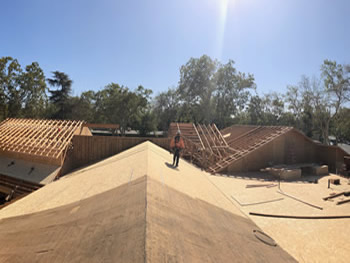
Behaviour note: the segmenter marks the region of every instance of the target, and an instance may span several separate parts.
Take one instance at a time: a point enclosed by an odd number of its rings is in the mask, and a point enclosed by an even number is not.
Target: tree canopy
[[[230,60],[225,64],[204,55],[198,58],[192,58],[180,68],[178,85],[152,96],[152,90],[140,85],[133,90],[115,82],[111,82],[101,89],[84,91],[78,96],[72,96],[73,81],[66,72],[52,71],[52,78],[46,78],[37,61],[22,68],[18,61],[11,57],[0,57],[0,120],[10,117],[45,118],[83,120],[93,123],[114,123],[120,125],[122,134],[130,128],[138,131],[140,135],[147,135],[150,131],[161,130],[166,131],[171,122],[215,123],[220,129],[235,124],[266,125],[283,125],[294,126],[310,137],[329,145],[329,135],[335,135],[338,141],[350,143],[350,111],[349,107],[350,97],[350,65],[340,65],[335,61],[325,60],[320,67],[319,77],[302,76],[299,82],[287,86],[285,94],[274,92],[260,95],[253,74],[241,72],[236,68],[234,60]]]

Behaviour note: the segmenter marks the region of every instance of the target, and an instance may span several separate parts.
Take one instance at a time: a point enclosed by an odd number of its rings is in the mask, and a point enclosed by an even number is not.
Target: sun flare
[[[229,4],[229,2],[232,2],[232,0],[231,1],[227,0],[219,0],[220,4],[220,8],[219,19],[218,28],[217,33],[218,31],[217,40],[217,53],[218,59],[222,59],[221,58],[223,52],[224,40],[225,34],[225,30],[227,15]]]

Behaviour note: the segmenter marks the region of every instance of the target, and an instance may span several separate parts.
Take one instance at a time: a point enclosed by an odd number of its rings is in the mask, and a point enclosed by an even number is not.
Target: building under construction
[[[350,203],[348,199],[349,186],[347,178],[336,175],[348,158],[346,152],[335,146],[324,146],[314,142],[292,127],[233,126],[220,131],[215,125],[172,123],[166,138],[151,138],[108,136],[93,136],[88,128],[94,126],[80,121],[64,121],[9,119],[0,124],[0,192],[3,202],[0,212],[0,262],[297,262],[346,262],[350,254],[346,246],[349,242]],[[171,168],[172,157],[169,153],[169,142],[179,129],[186,145],[179,169]],[[115,130],[116,125],[105,126]]]
[[[326,146],[315,142],[297,130],[291,127],[279,126],[245,126],[235,125],[219,131],[215,124],[211,125],[205,125],[188,123],[171,123],[169,130],[169,136],[174,136],[177,131],[181,131],[182,135],[185,139],[186,143],[186,147],[185,156],[211,173],[224,173],[228,174],[239,172],[258,171],[265,168],[280,165],[284,165],[294,169],[298,168],[308,173],[311,168],[318,164],[329,166],[329,169],[335,172],[343,166],[344,162],[344,157],[348,154],[340,148],[335,146]]]

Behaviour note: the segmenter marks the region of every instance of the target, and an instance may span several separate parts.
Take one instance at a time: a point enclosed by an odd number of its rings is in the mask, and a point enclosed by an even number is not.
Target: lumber
[[[277,185],[275,184],[250,184],[246,185],[246,188],[250,188],[261,187],[272,187]]]
[[[197,129],[194,123],[193,126],[193,127],[198,137],[200,142],[203,149],[205,149],[205,147],[202,141]]]
[[[326,202],[326,200],[338,197],[344,194],[345,193],[347,192],[340,192],[340,193],[332,195],[330,195],[326,197],[323,198],[323,200],[325,200]]]
[[[67,148],[70,144],[75,131],[77,129],[81,128],[84,122],[80,121],[60,120],[52,120],[22,119],[7,119],[0,123],[0,151],[9,153],[24,154],[32,156],[48,158],[55,161],[60,160],[62,156],[66,151]]]
[[[346,200],[339,201],[335,204],[339,205],[350,202],[350,199],[346,199]]]
[[[298,219],[346,219],[350,218],[350,215],[343,215],[325,216],[305,216],[289,215],[271,214],[257,213],[253,212],[249,212],[249,215],[256,216],[268,217],[275,218],[279,218]]]
[[[119,129],[120,125],[118,124],[104,124],[90,123],[86,123],[82,126],[90,128],[95,128],[112,129]]]

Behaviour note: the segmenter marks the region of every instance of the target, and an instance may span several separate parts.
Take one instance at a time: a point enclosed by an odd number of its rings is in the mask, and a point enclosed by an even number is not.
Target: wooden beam
[[[200,131],[201,131],[202,135],[203,136],[205,140],[204,141],[206,142],[207,146],[212,153],[213,153],[213,151],[210,146],[209,142],[205,135],[203,130],[200,124],[196,125],[198,126]]]
[[[37,133],[41,133],[40,132],[42,129],[42,123],[41,125],[38,121],[37,124],[38,125],[33,126],[30,133],[29,131],[27,135],[28,136],[21,137],[24,139],[19,141],[18,142],[16,148],[13,149],[9,148],[9,150],[17,151],[16,150],[22,151],[22,148],[17,149],[19,148],[18,147],[30,146],[31,144],[35,143],[35,138],[34,138]],[[48,121],[46,119],[46,121],[44,123]],[[14,145],[14,144],[15,143],[11,144]]]
[[[213,148],[212,146],[216,146],[215,141],[212,137],[210,133],[208,128],[206,127],[208,126],[203,125],[205,130],[206,130],[208,136],[212,143],[210,146],[210,148],[214,149]],[[214,148],[219,156],[220,156],[221,159],[222,157],[220,150],[216,148]]]
[[[55,121],[51,124],[53,125],[46,125],[46,127],[47,128],[43,129],[42,138],[37,141],[36,145],[39,146],[43,145],[47,145],[48,141],[52,140],[50,139],[52,134],[53,133],[57,131],[55,126],[58,122],[59,121]],[[38,154],[39,149],[38,149],[33,152],[30,153]],[[45,146],[44,148],[46,148]]]
[[[219,135],[226,146],[229,146],[227,142],[219,130],[215,124],[213,124],[214,128]]]
[[[120,125],[118,124],[104,124],[90,123],[86,123],[82,126],[84,127],[93,128],[97,128],[114,129],[119,129]]]
[[[2,136],[0,136],[0,140],[3,144],[9,141],[13,140],[14,137],[18,137],[22,134],[26,132],[23,128],[23,124],[27,124],[29,124],[34,121],[29,119],[27,120],[25,120],[22,124],[18,124],[12,125],[11,123],[7,124],[7,129],[1,132]],[[4,138],[5,136],[6,138],[6,139]]]
[[[192,123],[195,131],[196,131],[196,133],[200,141],[202,148],[205,149],[205,147],[200,136],[196,127],[194,123]]]
[[[7,119],[0,124],[0,151],[4,153],[21,153],[30,156],[42,156],[46,158],[58,159],[60,156],[66,149],[69,145],[76,129],[82,126],[83,121],[53,120],[16,119]]]
[[[38,128],[37,122],[38,121],[34,120],[29,124],[33,124],[35,125],[31,126],[26,125],[22,127],[23,131],[19,136],[18,138],[12,141],[11,140],[10,146],[5,148],[6,149],[11,150],[15,150],[18,148],[14,149],[13,148],[11,145],[15,144],[18,145],[24,144],[29,138],[30,140],[30,135],[34,134],[32,133],[34,132],[40,128],[39,126]]]

